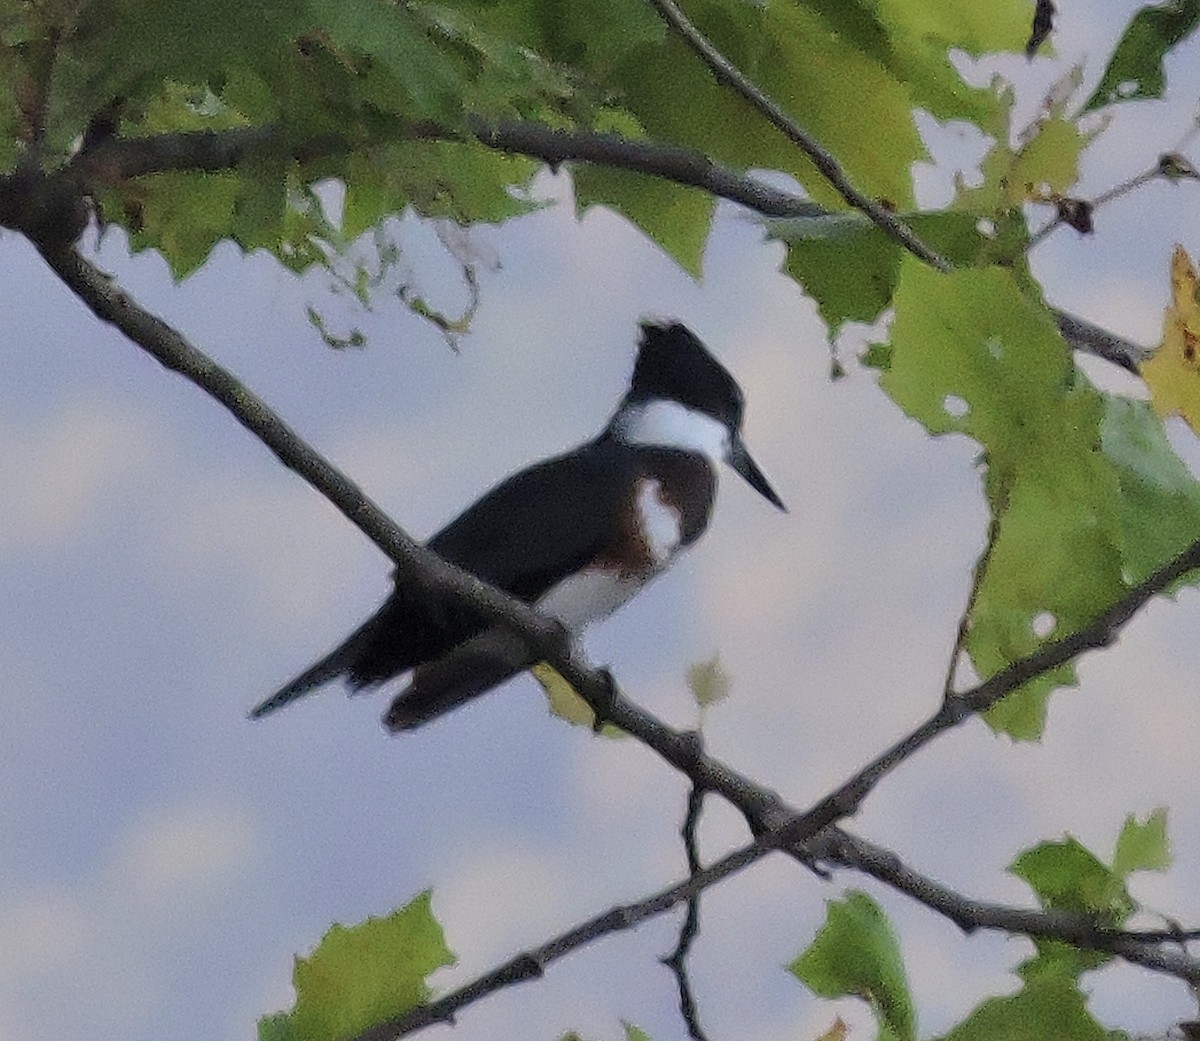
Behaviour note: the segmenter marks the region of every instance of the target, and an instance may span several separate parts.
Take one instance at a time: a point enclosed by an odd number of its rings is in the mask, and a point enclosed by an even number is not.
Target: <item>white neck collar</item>
[[[633,446],[658,447],[699,453],[715,464],[725,461],[729,454],[731,435],[726,425],[710,415],[687,407],[678,402],[664,399],[651,399],[633,404],[623,405],[612,423],[613,434],[622,443]]]

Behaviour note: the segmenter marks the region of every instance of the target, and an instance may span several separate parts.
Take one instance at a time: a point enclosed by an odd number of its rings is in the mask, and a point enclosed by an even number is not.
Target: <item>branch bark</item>
[[[0,224],[25,231],[21,215],[48,208],[39,198],[52,198],[60,210],[62,197],[78,198],[92,194],[101,184],[168,171],[220,171],[280,150],[301,162],[344,155],[351,149],[351,142],[335,137],[285,146],[282,131],[272,126],[223,130],[167,133],[132,139],[112,138],[80,154],[62,170],[45,178],[47,184],[36,196],[19,175],[0,176]],[[554,168],[570,162],[583,162],[655,176],[683,186],[697,188],[769,218],[845,219],[792,192],[775,188],[758,179],[723,166],[695,150],[603,132],[557,129],[536,122],[513,120],[492,123],[477,118],[471,123],[475,139],[490,149],[537,158]],[[1152,351],[1068,313],[1055,310],[1058,327],[1073,350],[1088,352],[1133,372]],[[416,122],[400,130],[398,137],[416,140],[462,140],[434,125]]]
[[[1108,952],[1147,969],[1176,977],[1194,985],[1200,984],[1200,961],[1179,947],[1181,935],[1154,931],[1140,932],[1108,927],[1082,915],[1060,911],[1017,908],[969,898],[907,866],[895,853],[834,827],[822,839],[821,859],[863,872],[948,918],[967,934],[983,928],[1038,939],[1058,940],[1083,949]]]
[[[517,956],[439,999],[372,1027],[352,1041],[392,1041],[435,1023],[452,1023],[458,1010],[498,990],[541,977],[547,965],[603,936],[628,929],[696,897],[705,889],[743,869],[773,850],[773,843],[764,839],[743,847],[670,887],[635,903],[615,907]]]

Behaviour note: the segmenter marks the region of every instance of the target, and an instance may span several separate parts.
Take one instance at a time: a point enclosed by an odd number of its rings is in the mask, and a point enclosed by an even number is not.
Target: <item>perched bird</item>
[[[590,443],[512,475],[482,497],[430,540],[427,546],[443,558],[527,602],[574,632],[618,609],[702,535],[708,525],[716,493],[718,464],[728,462],[754,489],[781,510],[786,508],[748,453],[742,439],[743,393],[733,378],[683,324],[645,322],[630,387],[604,431]],[[393,701],[385,721],[392,730],[412,729],[481,694],[533,664],[519,639],[494,627],[473,607],[398,582],[387,602],[340,645],[253,710],[259,718],[343,675],[352,691],[373,687],[411,670],[411,682]]]

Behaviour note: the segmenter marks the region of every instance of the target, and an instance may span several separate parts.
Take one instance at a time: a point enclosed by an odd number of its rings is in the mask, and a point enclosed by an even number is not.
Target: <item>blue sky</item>
[[[89,317],[15,236],[4,237],[0,478],[0,672],[7,717],[0,818],[0,1038],[248,1039],[256,1016],[290,1003],[290,957],[311,947],[328,924],[386,912],[429,886],[460,965],[437,978],[446,987],[591,914],[680,878],[683,782],[635,742],[598,740],[548,717],[539,689],[527,678],[419,733],[388,739],[377,725],[387,697],[347,700],[334,691],[257,725],[244,712],[355,625],[387,592],[388,564],[346,521],[198,392]],[[710,751],[805,804],[932,710],[985,522],[972,445],[960,437],[931,441],[884,397],[864,369],[831,384],[823,327],[751,220],[724,207],[697,284],[617,218],[558,205],[502,228],[472,232],[472,245],[495,259],[472,332],[453,353],[435,331],[385,299],[368,315],[353,312],[320,275],[297,281],[265,258],[220,248],[202,272],[175,286],[156,256],[130,257],[119,233],[107,235],[97,257],[131,292],[233,370],[417,536],[427,536],[506,472],[593,436],[625,388],[640,315],[678,315],[708,342],[747,388],[747,441],[791,511],[778,514],[729,473],[711,532],[671,573],[587,639],[592,657],[610,663],[630,694],[678,726],[696,721],[683,679],[688,664],[720,654],[734,695],[705,719]],[[1175,870],[1137,880],[1141,898],[1195,922],[1200,831],[1194,770],[1197,596],[1152,605],[1112,650],[1084,661],[1081,690],[1056,696],[1045,741],[1016,748],[973,722],[905,765],[869,802],[853,826],[948,883],[982,897],[1023,903],[1026,891],[1002,870],[1022,846],[1069,831],[1106,856],[1126,813],[1170,804]],[[694,964],[703,1015],[714,1036],[813,1037],[838,1013],[865,1031],[859,1007],[817,1003],[780,968],[806,944],[848,875],[825,883],[787,863],[767,863],[709,894]],[[1104,210],[1091,240],[1060,231],[1034,257],[1054,302],[1146,343],[1157,339],[1173,241],[1200,252],[1195,185],[1156,186]],[[545,980],[494,998],[462,1015],[455,1038],[619,1036],[622,1018],[662,1039],[681,1036],[672,981],[654,960],[674,943],[674,919],[663,919],[552,967]],[[898,923],[926,1035],[945,1029],[987,994],[1011,989],[1025,942],[973,936],[869,885]],[[1122,111],[1085,165],[1085,195],[1139,171],[1186,132],[1198,90],[1195,47],[1172,59],[1172,107]],[[1151,1031],[1190,1014],[1185,988],[1121,966],[1088,979],[1108,1024]],[[1002,64],[1023,82],[1026,111],[1071,60],[1104,55],[1134,4],[1074,5],[1060,14],[1059,62]],[[428,295],[452,308],[462,293],[431,235],[407,223],[395,229]],[[369,350],[329,352],[304,320],[308,303],[371,335]],[[954,166],[978,152],[951,130],[929,131],[950,166],[921,174],[927,203],[943,202]],[[702,834],[708,857],[745,838],[737,816],[713,804]],[[1137,394],[1137,382],[1091,367],[1106,384]],[[541,190],[564,201],[569,182],[547,176]],[[1196,458],[1191,434],[1174,431],[1181,452]]]

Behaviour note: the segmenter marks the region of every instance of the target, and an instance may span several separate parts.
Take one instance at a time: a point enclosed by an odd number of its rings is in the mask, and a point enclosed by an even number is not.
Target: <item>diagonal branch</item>
[[[946,697],[937,711],[927,720],[884,752],[802,817],[827,824],[853,813],[884,775],[942,733],[985,711],[1026,683],[1072,661],[1086,651],[1110,645],[1130,618],[1152,597],[1162,592],[1200,566],[1200,539],[1197,539],[1113,604],[1082,629],[1046,643],[1032,654],[1015,662],[968,691]]]
[[[698,896],[703,890],[759,860],[775,848],[772,838],[760,838],[670,887],[635,903],[615,907],[519,955],[437,1000],[376,1025],[352,1041],[392,1041],[435,1023],[452,1023],[458,1010],[500,989],[541,977],[547,965],[603,936],[631,928]]]
[[[768,831],[795,814],[778,796],[704,752],[695,734],[670,727],[623,696],[606,670],[593,668],[582,661],[562,627],[525,604],[448,563],[410,537],[342,473],[320,455],[234,376],[190,343],[177,330],[142,307],[73,248],[57,249],[41,246],[42,256],[59,277],[101,320],[114,326],[171,370],[183,375],[220,403],[289,468],[319,491],[396,564],[399,581],[465,598],[503,628],[520,636],[538,656],[551,663],[588,703],[598,717],[639,738],[704,791],[716,791],[738,808],[756,833]]]
[[[1130,962],[1195,983],[1200,982],[1200,961],[1170,947],[1192,934],[1184,930],[1129,931],[1104,927],[1081,915],[992,904],[963,896],[906,866],[894,853],[833,827],[803,851],[805,856],[813,856],[869,875],[946,916],[967,933],[985,928],[1041,939],[1057,939],[1086,949],[1110,952]],[[703,891],[751,865],[777,849],[773,836],[763,836],[707,867],[697,870],[684,880],[636,902],[614,907],[516,956],[440,998],[373,1027],[352,1041],[392,1041],[437,1023],[452,1023],[459,1010],[500,990],[541,977],[549,964],[600,938],[635,927],[684,903],[695,900]]]
[[[915,255],[939,271],[949,271],[951,264],[926,244],[898,217],[878,202],[859,191],[834,157],[823,148],[770,97],[719,51],[695,26],[672,0],[648,0],[661,17],[705,64],[717,80],[734,90],[790,140],[798,146],[848,204],[864,213],[881,229]]]
[[[214,397],[287,466],[311,484],[396,563],[399,579],[418,587],[461,596],[499,625],[523,639],[535,654],[552,664],[588,703],[600,721],[607,721],[640,740],[686,776],[701,792],[715,791],[738,808],[755,834],[778,832],[790,842],[803,842],[842,817],[852,814],[885,774],[944,731],[993,705],[1026,682],[1068,662],[1086,650],[1108,645],[1138,607],[1200,565],[1200,539],[1192,544],[1079,631],[1053,641],[969,691],[944,700],[937,712],[806,812],[799,812],[775,793],[704,752],[697,735],[672,728],[624,696],[606,670],[592,668],[579,657],[564,629],[527,605],[446,562],[414,541],[354,484],[313,449],[234,376],[188,342],[177,330],[143,308],[72,248],[54,248],[39,246],[47,263],[101,320],[116,326],[137,345]]]

